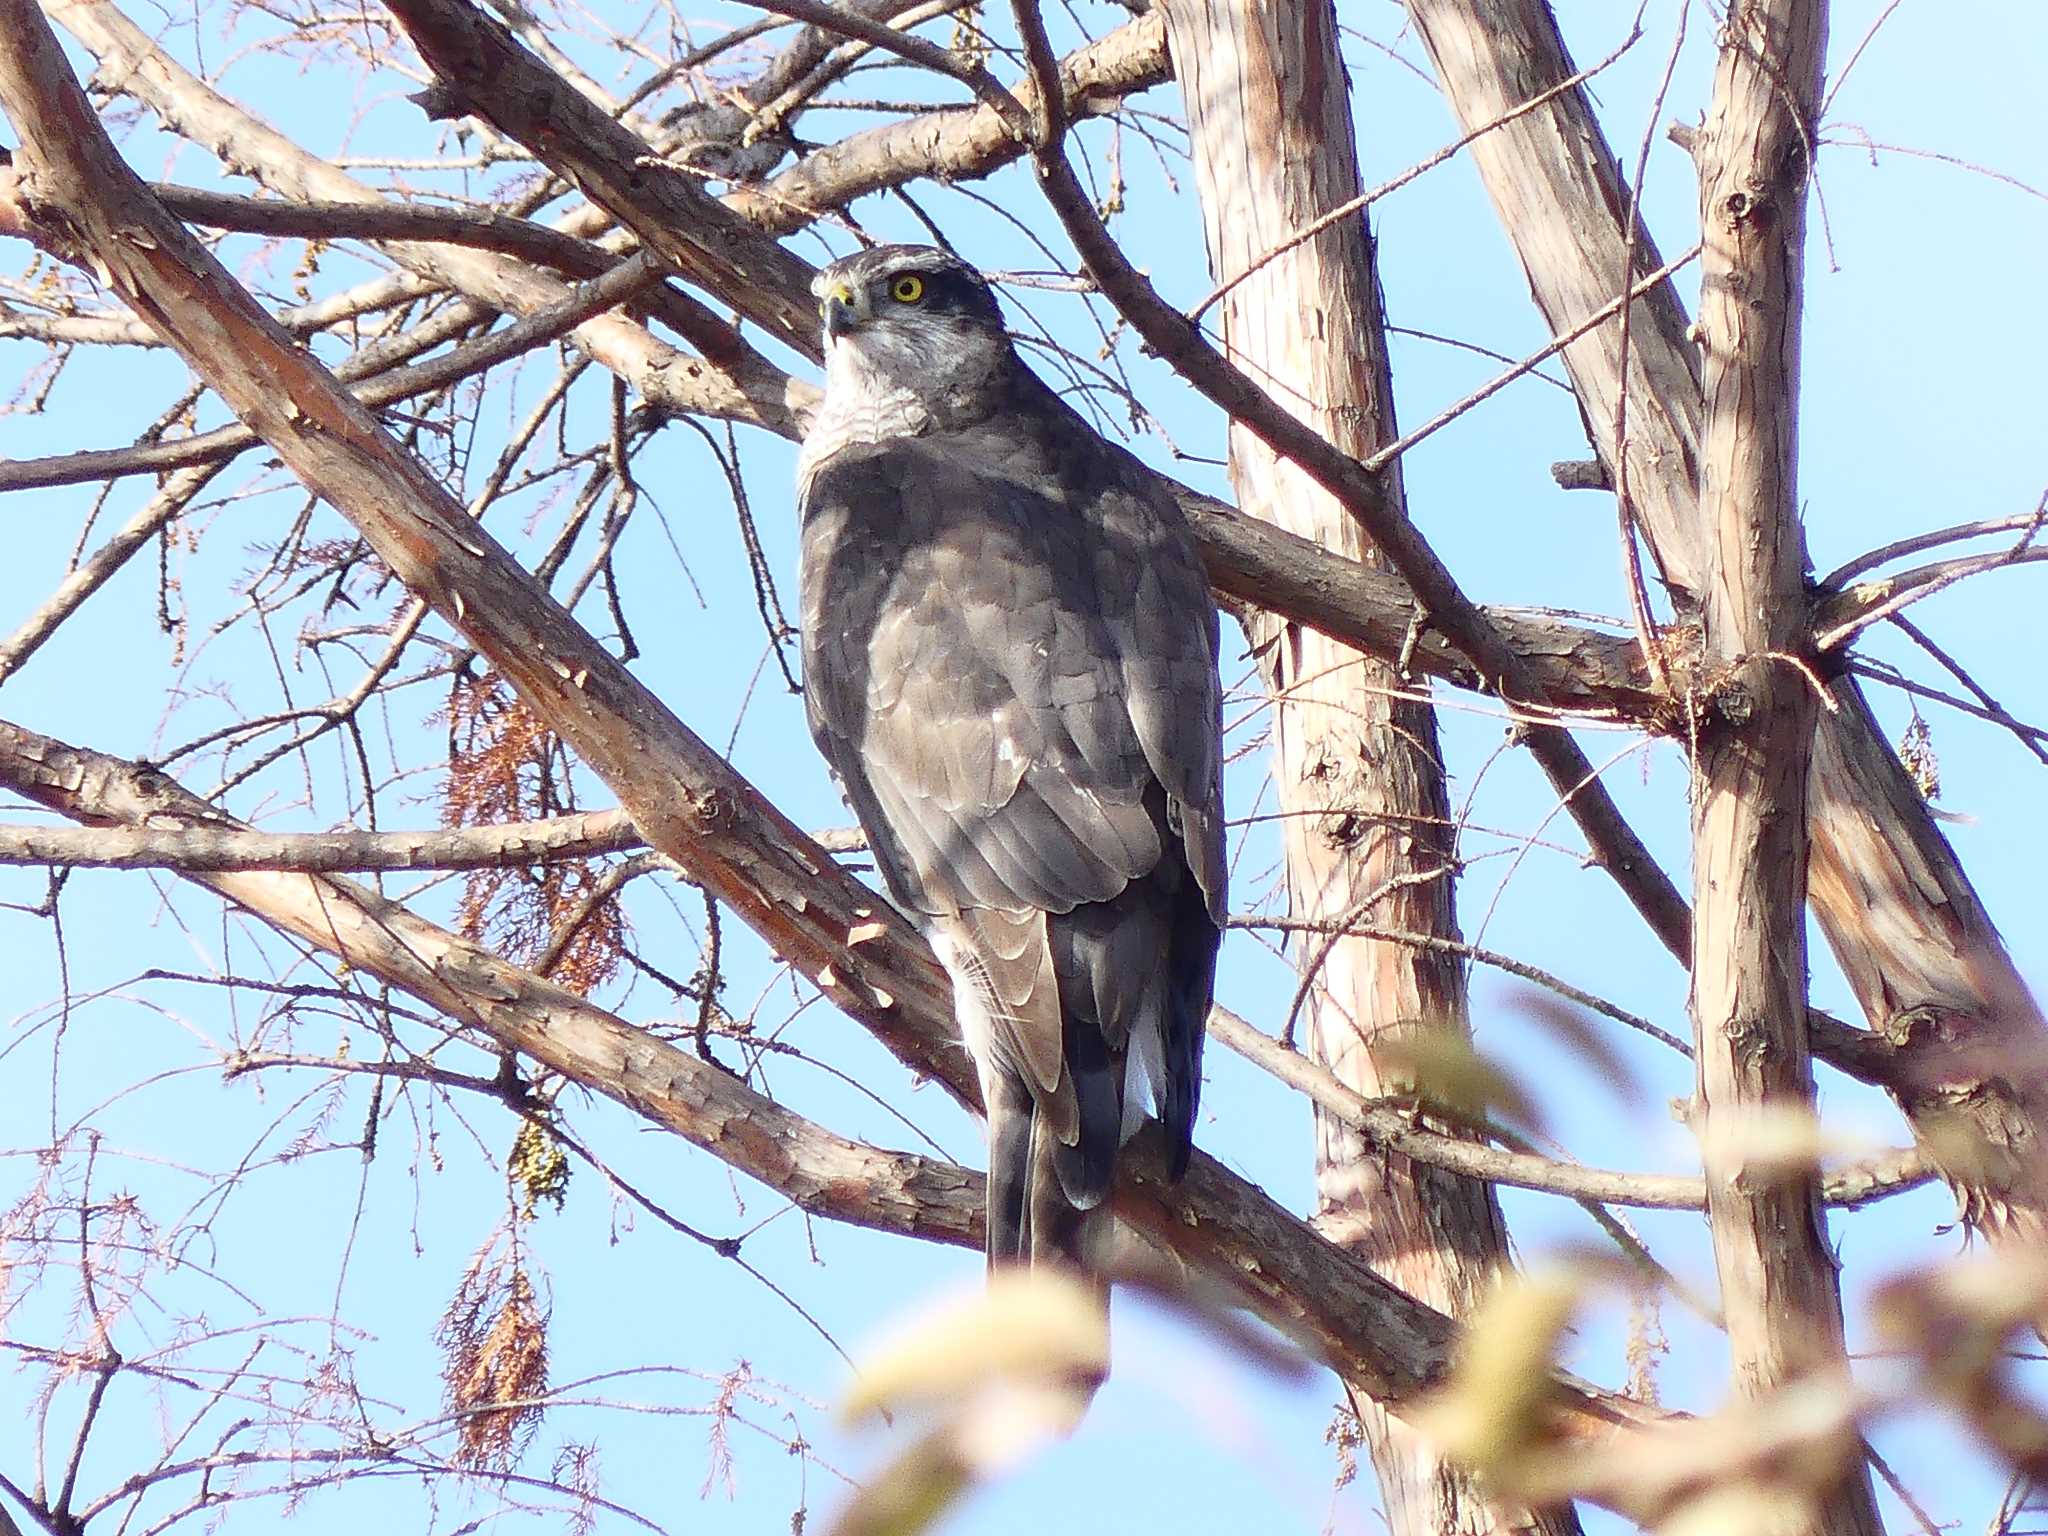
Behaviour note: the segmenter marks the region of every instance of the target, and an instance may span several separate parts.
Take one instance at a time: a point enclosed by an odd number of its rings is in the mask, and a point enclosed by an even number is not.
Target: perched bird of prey
[[[990,1133],[988,1260],[1096,1267],[1118,1150],[1151,1105],[1165,1127],[1175,1179],[1190,1157],[1205,1024],[1225,908],[1217,616],[1180,509],[1134,457],[1097,434],[1016,356],[990,288],[975,270],[938,249],[891,245],[831,264],[817,279],[827,350],[827,390],[799,457],[803,654],[809,727],[842,782],[893,899],[920,923],[952,979],[961,1034],[978,1066]]]

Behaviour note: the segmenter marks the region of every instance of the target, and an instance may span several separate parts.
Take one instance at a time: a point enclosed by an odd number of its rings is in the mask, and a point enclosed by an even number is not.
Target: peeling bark
[[[1377,276],[1365,219],[1342,221],[1253,272],[1253,263],[1319,215],[1361,193],[1352,120],[1331,5],[1249,6],[1212,0],[1167,0],[1168,37],[1189,120],[1211,272],[1219,286],[1241,278],[1220,305],[1225,354],[1333,445],[1361,460],[1396,436]],[[1247,622],[1272,706],[1273,761],[1293,919],[1372,923],[1453,939],[1455,850],[1433,710],[1398,698],[1396,670],[1286,618],[1253,612]],[[1507,1261],[1506,1230],[1490,1186],[1371,1147],[1350,1121],[1317,1109],[1318,1228],[1397,1284],[1457,1317],[1469,1312]],[[1307,1051],[1350,1090],[1371,1099],[1395,1090],[1377,1048],[1419,1028],[1467,1028],[1464,972],[1450,953],[1350,936],[1329,945],[1305,942]],[[1377,1402],[1353,1398],[1396,1536],[1578,1529],[1569,1510],[1535,1518],[1498,1508]],[[1371,541],[1337,501],[1241,425],[1231,429],[1230,476],[1242,511],[1376,567]],[[1392,515],[1401,515],[1398,473],[1385,486]]]
[[[1811,907],[1877,1038],[1893,1043],[1884,1079],[1930,1157],[1958,1191],[1964,1213],[1998,1242],[2032,1248],[2048,1238],[2048,1027],[1956,856],[1875,723],[1855,680],[1839,676],[1827,684],[1840,708],[1819,717],[1807,794]],[[1473,141],[1471,154],[1548,324],[1561,329],[1620,291],[1627,190],[1582,87]],[[1695,489],[1702,415],[1699,370],[1676,293],[1666,283],[1636,303],[1627,355],[1630,486],[1650,543],[1682,616],[1700,597],[1707,539]],[[1540,0],[1406,0],[1452,109],[1468,131],[1489,122],[1576,72],[1549,7]],[[1604,463],[1614,463],[1613,406],[1623,372],[1618,325],[1607,325],[1567,349],[1564,358]],[[1659,259],[1648,238],[1638,237],[1638,268],[1653,269]]]
[[[1815,1100],[1806,1032],[1806,783],[1818,703],[1805,664],[1804,563],[1797,493],[1797,420],[1806,198],[1826,30],[1826,8],[1807,0],[1763,0],[1728,13],[1710,114],[1697,142],[1705,248],[1700,323],[1705,408],[1701,438],[1700,514],[1705,535],[1701,615],[1709,656],[1725,670],[1698,735],[1693,796],[1695,915],[1691,982],[1698,1071],[1696,1109],[1707,1177],[1708,1213],[1738,1396],[1757,1399],[1811,1375],[1847,1372],[1841,1299],[1815,1168],[1771,1166],[1757,1118],[1774,1111],[1814,1114]],[[1814,1494],[1799,1530],[1818,1536],[1882,1536],[1867,1469],[1850,1441],[1839,1474]]]
[[[974,1072],[954,1036],[950,989],[923,942],[880,900],[844,872],[585,633],[517,563],[305,353],[155,200],[115,151],[31,0],[0,0],[0,101],[19,134],[17,203],[43,247],[90,267],[170,342],[306,484],[351,519],[388,567],[484,653],[534,711],[612,788],[641,831],[902,1060],[972,1105]],[[1119,1210],[1165,1247],[1238,1290],[1259,1313],[1309,1343],[1355,1390],[1399,1404],[1415,1401],[1448,1373],[1456,1325],[1324,1240],[1258,1190],[1199,1153],[1181,1184],[1168,1185],[1157,1133],[1135,1143]],[[1656,1421],[1658,1411],[1559,1375],[1559,1432],[1578,1441],[1607,1444],[1622,1426]],[[28,793],[34,773],[9,780]],[[209,807],[196,821],[222,822]]]

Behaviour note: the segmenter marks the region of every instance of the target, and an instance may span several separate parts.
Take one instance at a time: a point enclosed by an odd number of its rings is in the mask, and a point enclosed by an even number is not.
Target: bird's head
[[[894,245],[866,251],[830,264],[814,279],[827,350],[828,394],[860,378],[868,388],[883,386],[929,400],[948,395],[960,399],[994,377],[1013,357],[995,296],[977,270],[935,247]]]

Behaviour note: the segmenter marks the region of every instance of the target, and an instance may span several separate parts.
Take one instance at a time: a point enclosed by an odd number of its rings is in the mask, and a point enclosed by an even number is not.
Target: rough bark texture
[[[1814,1092],[1806,1035],[1806,790],[1817,697],[1796,657],[1805,646],[1796,435],[1806,196],[1826,29],[1826,8],[1806,0],[1765,0],[1729,12],[1710,112],[1698,142],[1705,247],[1700,322],[1704,403],[1699,510],[1706,536],[1701,615],[1709,658],[1726,669],[1698,738],[1693,799],[1695,913],[1692,994],[1698,1068],[1696,1113],[1702,1135],[1709,1218],[1738,1396],[1759,1398],[1814,1372],[1845,1370],[1841,1300],[1814,1168],[1769,1166],[1755,1120],[1774,1110],[1812,1113]],[[1815,1500],[1801,1530],[1834,1536],[1876,1536],[1882,1530],[1861,1459]]]
[[[382,206],[382,194],[315,156],[216,92],[153,45],[148,36],[105,0],[50,0],[49,13],[99,58],[98,76],[149,105],[174,132],[214,148],[229,169],[249,176],[277,195],[294,200]],[[577,327],[571,338],[591,359],[627,378],[646,399],[678,411],[705,410],[715,416],[774,422],[788,418],[793,404],[783,398],[789,379],[750,347],[731,349],[725,361],[712,361],[718,335],[697,324],[681,328],[706,354],[700,358],[654,341],[645,328],[609,313]],[[566,285],[530,264],[493,253],[423,242],[391,242],[384,252],[416,276],[508,313],[531,314],[570,297]],[[804,305],[806,345],[815,345],[807,296]],[[761,307],[794,302],[762,297]]]
[[[1366,921],[1453,938],[1453,838],[1432,710],[1394,697],[1394,670],[1295,622],[1255,613],[1250,633],[1272,704],[1273,770],[1284,838],[1291,916],[1304,920]],[[1167,0],[1168,38],[1186,104],[1212,274],[1227,283],[1303,225],[1361,191],[1348,96],[1330,4],[1246,6],[1231,0]],[[1246,278],[1222,302],[1225,353],[1337,447],[1361,459],[1395,436],[1380,297],[1364,218],[1343,221]],[[1457,1317],[1467,1312],[1506,1261],[1506,1231],[1489,1186],[1369,1148],[1350,1123],[1317,1110],[1318,1227],[1397,1284]],[[1393,1090],[1375,1050],[1392,1033],[1466,1025],[1464,975],[1454,956],[1410,945],[1352,938],[1300,946],[1302,963],[1317,967],[1305,1004],[1308,1053],[1354,1091],[1371,1098]],[[1531,1523],[1493,1507],[1379,1404],[1355,1399],[1392,1528],[1399,1536],[1500,1531]],[[1372,565],[1370,540],[1330,495],[1241,426],[1231,430],[1230,475],[1242,510]],[[1537,1529],[1577,1529],[1569,1513],[1546,1518]],[[1386,487],[1398,513],[1397,476]]]
[[[593,1089],[766,1183],[816,1215],[957,1246],[980,1247],[984,1199],[982,1175],[938,1160],[850,1142],[758,1094],[739,1080],[352,881],[306,874],[186,873],[252,914]],[[1439,1382],[1448,1370],[1456,1331],[1448,1319],[1393,1290],[1357,1261],[1334,1251],[1250,1185],[1200,1157],[1182,1186],[1166,1185],[1158,1136],[1141,1137],[1130,1186],[1119,1192],[1119,1213],[1157,1244],[1159,1255],[1236,1280],[1261,1316],[1301,1338],[1357,1389],[1409,1401]],[[105,828],[137,826],[230,834],[247,829],[155,769],[63,743],[0,720],[0,785],[66,816]],[[1556,1432],[1589,1450],[1612,1452],[1621,1431],[1657,1425],[1658,1411],[1562,1376],[1558,1377]],[[1628,1511],[1658,1508],[1657,1491],[1608,1479],[1598,1495]]]
[[[376,869],[471,869],[587,858],[645,846],[629,817],[616,810],[476,827],[398,832],[360,830],[276,834],[227,827],[135,828],[86,830],[0,825],[0,864],[48,864],[68,867],[171,868],[183,871],[288,870],[302,873]]]
[[[1885,1080],[1930,1156],[1959,1191],[1965,1213],[1997,1241],[2032,1246],[2048,1238],[2048,1075],[2042,1071],[2048,1028],[1952,849],[1874,722],[1854,680],[1844,677],[1829,684],[1840,710],[1820,715],[1807,795],[1811,906],[1874,1031],[1896,1045]],[[1547,322],[1562,331],[1620,291],[1627,190],[1582,86],[1476,140],[1470,150]],[[1701,413],[1698,369],[1676,294],[1667,283],[1636,303],[1627,358],[1630,484],[1635,508],[1681,612],[1698,602],[1708,539],[1695,497]],[[1408,8],[1462,127],[1477,129],[1576,72],[1549,8],[1542,0],[1408,0]],[[1565,351],[1565,360],[1603,460],[1615,463],[1613,406],[1623,372],[1618,325],[1607,325]],[[1639,237],[1639,269],[1659,261],[1647,239]]]
[[[1540,108],[1477,137],[1468,149],[1530,281],[1532,295],[1552,330],[1563,332],[1611,303],[1624,289],[1628,192],[1621,169],[1598,125],[1582,84]],[[1668,282],[1634,303],[1625,373],[1619,321],[1596,327],[1562,354],[1611,486],[1617,457],[1611,431],[1624,376],[1628,394],[1629,480],[1651,534],[1652,552],[1667,582],[1681,595],[1698,592],[1704,555],[1693,531],[1700,425],[1698,364],[1686,334],[1687,320]],[[1547,5],[1540,0],[1411,0],[1408,8],[1463,132],[1479,130],[1577,73]],[[1665,261],[1646,231],[1638,230],[1632,278],[1657,270]]]
[[[642,832],[899,1057],[972,1104],[974,1071],[953,1035],[950,990],[925,944],[882,902],[844,872],[585,633],[521,567],[303,351],[156,201],[114,150],[32,0],[0,0],[0,102],[21,139],[12,216],[48,250],[89,266],[171,344],[308,485],[351,519],[387,565],[486,655],[518,688],[523,701],[607,782]],[[1317,1235],[1261,1192],[1200,1153],[1179,1186],[1167,1186],[1158,1135],[1140,1138],[1119,1196],[1128,1217],[1190,1264],[1229,1281],[1261,1315],[1304,1338],[1357,1391],[1398,1403],[1413,1402],[1448,1373],[1456,1326]],[[1558,1432],[1585,1443],[1609,1444],[1622,1426],[1656,1421],[1658,1411],[1560,1376]]]
[[[964,1246],[980,1246],[983,1198],[981,1175],[938,1159],[882,1150],[838,1136],[757,1092],[736,1076],[617,1018],[576,993],[508,963],[477,943],[423,919],[364,885],[331,876],[259,871],[186,872],[186,878],[368,975],[615,1100],[781,1192],[811,1213],[854,1224]],[[0,784],[61,814],[110,830],[126,827],[226,838],[257,835],[157,770],[64,743],[0,720]]]
[[[1415,671],[1468,687],[1485,686],[1475,668],[1435,629],[1417,629],[1413,597],[1401,580],[1241,517],[1222,504],[1175,486],[1203,544],[1213,582],[1226,595],[1295,613],[1351,642],[1391,656],[1407,645]],[[174,127],[216,148],[225,162],[286,200],[361,208],[367,221],[419,212],[387,201],[278,134],[152,48],[147,37],[102,0],[52,0],[50,12],[101,59],[100,71]],[[572,339],[590,356],[628,382],[650,405],[743,421],[791,437],[817,392],[746,348],[717,347],[724,360],[688,356],[615,313],[577,327]],[[1525,702],[1640,721],[1653,727],[1670,716],[1669,701],[1653,689],[1630,641],[1544,617],[1487,610],[1525,666]],[[522,263],[474,250],[397,242],[386,248],[410,270],[488,307],[536,316],[571,298],[575,291]],[[114,473],[156,472],[229,452],[250,440],[240,428],[179,442],[69,455],[24,466],[0,466],[0,488],[89,482]],[[1164,47],[1154,20],[1119,29],[1096,50],[1083,49],[1060,67],[1078,116],[1113,81],[1163,67]],[[965,151],[953,129],[989,108],[924,122],[945,177],[967,176],[992,168]],[[585,261],[595,249],[556,230],[525,225],[525,237],[558,258]],[[608,164],[607,184],[622,181],[648,148],[637,141]],[[405,380],[368,386],[365,401],[380,404]],[[1093,67],[1107,60],[1125,63],[1101,75]],[[1004,138],[1008,159],[1021,152],[1014,138]],[[548,119],[545,102],[529,108],[535,119]],[[663,214],[648,206],[646,220],[657,224]]]

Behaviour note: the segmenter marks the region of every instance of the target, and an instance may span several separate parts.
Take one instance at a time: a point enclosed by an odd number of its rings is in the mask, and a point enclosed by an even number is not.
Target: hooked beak
[[[855,329],[868,318],[863,296],[850,285],[839,284],[823,295],[820,307],[824,333],[829,342]]]

